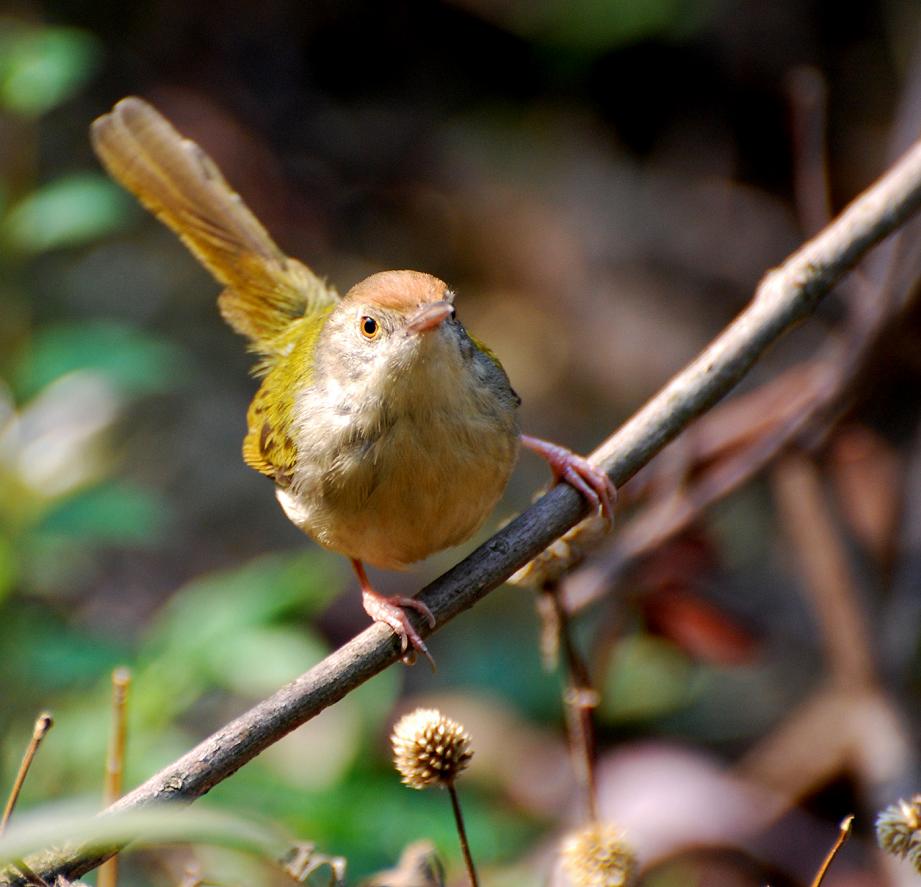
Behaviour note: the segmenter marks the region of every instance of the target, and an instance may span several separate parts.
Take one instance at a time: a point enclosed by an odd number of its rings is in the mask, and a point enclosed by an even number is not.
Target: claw
[[[364,609],[374,621],[384,623],[390,627],[400,640],[401,652],[403,661],[411,665],[416,650],[426,657],[434,671],[435,663],[426,645],[410,621],[404,609],[409,608],[415,609],[425,617],[432,627],[435,623],[434,616],[424,604],[412,598],[395,596],[388,598],[369,589],[362,589]]]
[[[372,588],[362,565],[358,560],[352,562],[360,581],[364,608],[373,621],[384,623],[392,629],[400,642],[402,661],[409,666],[414,663],[416,650],[426,657],[434,672],[436,668],[434,660],[424,642],[409,619],[405,608],[413,609],[425,618],[430,627],[434,628],[436,621],[430,609],[422,602],[413,598],[400,596],[388,597],[380,594]]]
[[[613,505],[616,501],[617,495],[616,487],[602,470],[588,462],[585,458],[576,454],[564,447],[526,435],[520,435],[521,444],[535,452],[547,461],[552,471],[555,480],[569,483],[596,509],[600,509],[603,516],[610,523],[613,519]]]

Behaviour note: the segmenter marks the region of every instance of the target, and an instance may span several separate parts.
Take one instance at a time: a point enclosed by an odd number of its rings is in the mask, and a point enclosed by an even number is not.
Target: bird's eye
[[[457,313],[456,308],[452,305],[450,309],[450,317],[452,320],[456,318]]]
[[[368,339],[375,339],[379,333],[380,327],[378,321],[374,318],[370,316],[362,316],[360,320],[360,329],[363,336]]]

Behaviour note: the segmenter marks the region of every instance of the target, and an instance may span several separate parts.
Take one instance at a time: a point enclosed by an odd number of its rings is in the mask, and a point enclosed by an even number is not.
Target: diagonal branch
[[[921,205],[921,145],[919,141],[892,169],[849,206],[836,220],[765,277],[750,304],[694,362],[676,376],[647,404],[593,453],[591,460],[601,465],[617,485],[623,484],[693,420],[725,395],[779,336],[808,315],[837,282],[870,249],[910,217]],[[162,801],[192,801],[229,776],[270,745],[400,658],[397,642],[387,627],[373,625],[282,689],[230,723],[109,808],[110,813]],[[441,626],[477,602],[584,516],[587,507],[577,491],[559,484],[469,556],[424,589],[418,597],[427,604]],[[64,851],[29,862],[47,881],[60,874],[75,878],[99,864],[104,854]],[[418,626],[421,634],[429,634],[427,626]]]

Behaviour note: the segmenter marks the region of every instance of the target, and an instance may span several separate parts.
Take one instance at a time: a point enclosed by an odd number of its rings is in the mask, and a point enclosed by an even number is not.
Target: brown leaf
[[[726,613],[685,588],[673,586],[660,589],[646,596],[643,603],[647,623],[652,630],[672,641],[694,658],[714,665],[739,665],[749,663],[758,655],[758,644],[756,639]]]

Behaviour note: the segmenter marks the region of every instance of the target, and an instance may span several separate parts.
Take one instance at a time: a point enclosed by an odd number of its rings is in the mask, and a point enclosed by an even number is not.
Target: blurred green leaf
[[[252,802],[258,796],[260,813],[282,822],[295,833],[308,835],[322,846],[332,848],[349,847],[349,870],[354,879],[392,866],[407,843],[422,838],[432,839],[442,856],[457,865],[460,857],[449,795],[444,790],[415,791],[403,785],[394,769],[366,765],[353,768],[335,788],[315,792],[299,789],[260,766],[247,767],[213,789],[209,797],[232,808]],[[468,785],[459,786],[470,842],[479,863],[488,864],[516,858],[536,837],[540,826],[519,809],[502,805]]]
[[[215,811],[201,805],[187,810],[164,804],[100,817],[90,805],[75,813],[72,804],[62,812],[60,805],[50,805],[17,818],[0,840],[0,864],[6,865],[50,847],[60,847],[71,842],[89,850],[129,842],[135,847],[156,845],[162,843],[199,843],[216,844],[259,855],[270,860],[279,860],[290,846],[290,840],[278,829],[262,820]]]
[[[18,575],[18,561],[12,540],[6,536],[0,535],[0,603],[5,598],[12,588]]]
[[[29,399],[61,376],[77,370],[89,369],[99,372],[126,394],[140,395],[167,391],[184,377],[187,359],[184,353],[174,344],[130,327],[112,322],[99,322],[61,325],[44,328],[36,333],[15,371],[16,393],[21,400]]]
[[[62,618],[38,607],[22,608],[7,607],[0,622],[0,649],[4,650],[0,662],[0,698],[5,697],[4,688],[28,688],[30,700],[41,699],[53,691],[77,687],[84,688],[128,658],[125,644],[110,634],[93,633],[79,623],[71,625]]]
[[[159,624],[151,634],[151,647],[199,647],[209,636],[218,640],[228,634],[260,625],[268,625],[285,615],[298,612],[305,616],[317,613],[339,592],[340,584],[328,570],[327,561],[310,550],[293,554],[278,554],[262,556],[233,570],[210,574],[195,580],[179,590],[161,614]],[[194,629],[194,637],[190,638],[190,628]]]
[[[453,689],[452,675],[463,673],[465,686],[505,697],[515,709],[532,717],[554,719],[559,713],[559,684],[556,676],[544,668],[535,639],[540,629],[532,600],[525,595],[510,594],[506,595],[495,594],[488,596],[478,604],[477,620],[455,620],[443,629],[436,640],[439,671],[430,680],[437,689]]]
[[[694,692],[687,705],[670,717],[663,727],[670,732],[692,738],[696,742],[751,742],[766,734],[801,698],[803,683],[802,662],[766,657],[747,666],[698,666]],[[818,671],[812,676],[818,679]]]
[[[599,713],[606,721],[622,721],[648,719],[672,712],[688,703],[695,674],[692,664],[675,646],[660,638],[640,634],[623,639],[613,649],[602,688],[603,694]]]
[[[13,248],[22,252],[34,254],[58,248],[77,245],[91,241],[120,227],[131,205],[126,194],[112,182],[100,173],[82,172],[61,177],[42,186],[21,200],[10,210],[3,223],[2,232],[4,241]]]
[[[511,30],[547,47],[592,56],[616,47],[657,36],[663,36],[681,39],[696,32],[717,7],[714,3],[696,0],[571,0],[534,0],[528,3],[516,3],[500,6],[492,14]]]
[[[357,762],[378,759],[394,705],[403,681],[402,669],[386,669],[333,706],[328,707],[267,751],[260,759],[260,764],[271,770],[274,777],[281,777],[295,792],[299,789],[312,793],[337,790],[339,783],[351,773]],[[292,670],[282,680],[287,681],[296,672]],[[304,666],[302,662],[294,664],[302,671]],[[281,685],[280,680],[271,690]]]
[[[390,668],[383,671],[353,690],[348,697],[361,713],[363,725],[363,739],[368,749],[377,748],[377,736],[391,717],[405,677],[400,669]]]
[[[98,40],[86,31],[64,27],[17,27],[6,20],[0,40],[0,104],[8,110],[28,116],[37,116],[53,108],[75,93],[97,69],[101,58],[101,48]]]
[[[228,660],[238,648],[246,654],[249,665],[255,668],[252,656],[259,652],[258,669],[266,668],[274,654],[265,644],[284,617],[297,614],[306,618],[321,611],[342,587],[325,560],[312,551],[296,554],[263,556],[235,570],[207,575],[180,589],[162,611],[139,654],[136,699],[150,724],[162,724],[191,705],[216,682],[241,691],[239,663],[227,675]],[[269,689],[296,677],[325,654],[327,648],[306,624],[298,629],[304,638],[297,642],[288,634],[282,659],[271,672],[275,682]]]
[[[154,545],[161,539],[167,520],[167,504],[157,493],[126,483],[109,483],[80,493],[66,500],[48,514],[37,531],[55,535],[62,535],[98,543],[115,543],[139,545]]]
[[[47,600],[66,600],[86,582],[98,576],[98,553],[77,538],[32,532],[31,526],[28,533],[23,534],[22,542],[17,551],[20,561],[20,569],[23,590],[35,597],[41,597]]]
[[[324,656],[327,651],[326,645],[318,642],[312,632],[292,627],[262,627],[237,634],[229,643],[217,643],[211,649],[211,663],[216,683],[241,695],[256,698],[272,692],[290,681]]]

